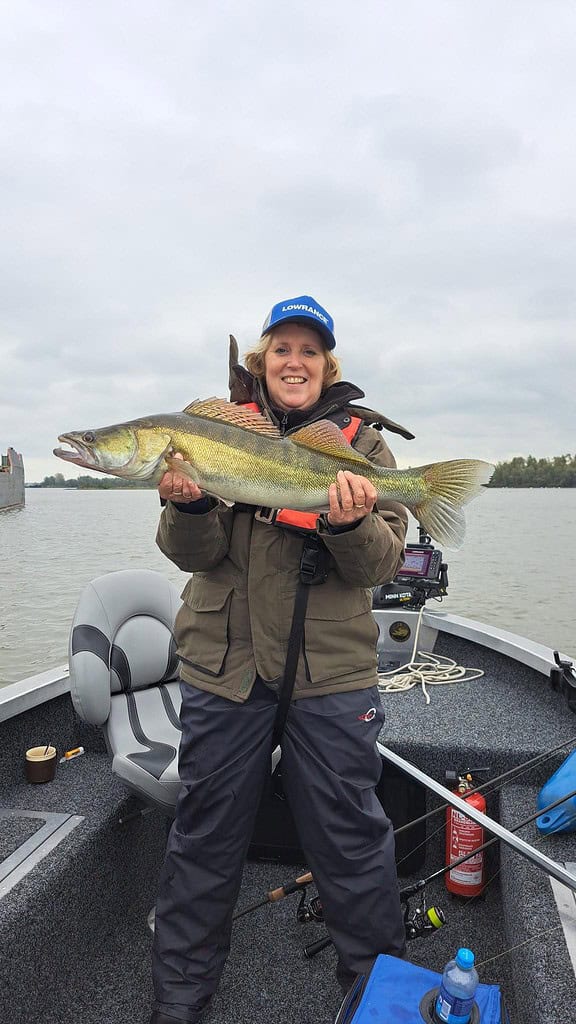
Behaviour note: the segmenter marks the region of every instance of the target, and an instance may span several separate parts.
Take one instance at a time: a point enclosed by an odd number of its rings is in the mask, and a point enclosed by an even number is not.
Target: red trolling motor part
[[[454,807],[448,806],[446,813],[446,867],[463,856],[469,856],[466,860],[445,873],[445,882],[447,890],[453,894],[465,897],[474,897],[482,892],[486,882],[484,850],[474,855],[474,851],[484,843],[484,828]],[[452,791],[480,812],[486,813],[486,801],[481,793],[473,792],[472,776],[468,774],[459,778],[457,788]]]

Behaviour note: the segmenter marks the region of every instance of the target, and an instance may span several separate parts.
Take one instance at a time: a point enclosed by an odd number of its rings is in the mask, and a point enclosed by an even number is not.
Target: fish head
[[[161,466],[165,455],[172,451],[171,436],[156,426],[141,421],[101,428],[65,433],[58,437],[59,442],[69,445],[70,449],[54,448],[54,454],[67,462],[99,472],[130,479],[151,479],[158,471],[167,469],[166,465]]]

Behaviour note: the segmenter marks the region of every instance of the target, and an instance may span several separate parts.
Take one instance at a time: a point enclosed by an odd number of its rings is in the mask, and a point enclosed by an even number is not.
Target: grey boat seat
[[[86,585],[80,596],[74,615],[69,640],[70,691],[75,710],[84,721],[101,727],[112,762],[112,770],[126,786],[145,802],[172,814],[180,786],[177,763],[180,734],[179,712],[180,704],[179,664],[173,633],[173,624],[181,603],[177,587],[160,573],[146,569],[129,569],[109,573],[96,578]]]

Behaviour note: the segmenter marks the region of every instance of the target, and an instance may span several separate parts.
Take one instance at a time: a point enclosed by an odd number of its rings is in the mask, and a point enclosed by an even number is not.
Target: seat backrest
[[[178,787],[177,750],[180,736],[179,711],[180,706],[179,665],[173,633],[174,620],[181,605],[177,587],[156,571],[135,569],[113,572],[94,579],[83,589],[73,618],[69,647],[70,687],[74,707],[83,720],[102,727],[114,770],[128,785],[146,799],[167,809],[173,806]]]
[[[178,661],[173,634],[174,619],[181,603],[176,586],[159,573],[151,570],[122,570],[98,577],[86,585],[80,597],[73,619],[69,649],[72,700],[80,717],[93,724],[104,725],[110,714],[111,698],[114,694],[132,692],[178,678]]]

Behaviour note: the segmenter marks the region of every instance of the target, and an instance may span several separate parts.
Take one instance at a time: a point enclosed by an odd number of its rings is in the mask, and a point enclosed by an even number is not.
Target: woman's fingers
[[[330,509],[327,517],[330,524],[335,526],[351,524],[370,514],[375,504],[377,496],[375,488],[367,478],[349,471],[338,471],[336,483],[331,485],[329,489],[329,499]]]
[[[179,503],[185,503],[198,500],[203,496],[201,489],[192,481],[186,476],[179,474],[170,468],[164,475],[160,481],[158,488],[159,492],[161,498]],[[174,458],[183,460],[183,456],[179,453],[175,453]]]

